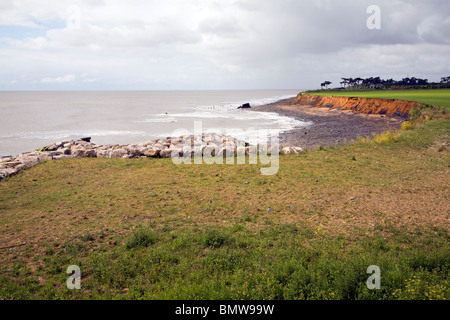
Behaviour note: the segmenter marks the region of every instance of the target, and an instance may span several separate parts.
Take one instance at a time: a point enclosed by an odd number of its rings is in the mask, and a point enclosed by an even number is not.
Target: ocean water
[[[238,106],[248,102],[253,106],[257,106],[296,96],[299,90],[244,90],[240,91],[108,91],[22,92],[16,91],[12,92],[0,91],[0,156],[13,155],[34,150],[58,141],[86,137],[90,137],[95,144],[127,144],[146,141],[157,138],[178,136],[183,132],[193,132],[201,128],[202,132],[226,133],[250,142],[257,139],[257,134],[262,129],[275,134],[295,128],[309,125],[309,123],[267,112],[256,112],[249,110],[237,110]]]

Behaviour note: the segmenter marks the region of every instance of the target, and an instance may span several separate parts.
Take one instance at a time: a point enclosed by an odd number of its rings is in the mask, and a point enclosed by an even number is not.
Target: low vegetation
[[[450,88],[450,76],[446,77],[442,77],[440,82],[431,82],[427,79],[412,77],[407,77],[400,80],[388,79],[383,79],[380,77],[358,78],[340,78],[342,79],[340,88],[335,88],[334,90],[346,91],[377,90],[393,90],[406,89],[410,90],[425,89],[439,89]],[[329,89],[327,88],[333,83],[329,81],[321,82],[321,88]]]
[[[306,94],[329,96],[348,96],[366,98],[396,99],[400,100],[415,101],[432,106],[432,105],[441,107],[450,108],[450,89],[442,89],[438,90],[409,90],[365,91],[357,92],[359,91],[347,92],[336,90],[306,92]]]
[[[450,299],[449,199],[448,186],[450,121],[440,108],[423,108],[400,131],[365,137],[344,146],[327,148],[302,154],[281,156],[279,173],[274,176],[261,176],[260,165],[174,165],[170,159],[74,159],[47,162],[0,182],[0,299],[290,299]],[[81,268],[81,290],[69,290],[66,285],[67,269],[72,264]],[[377,265],[381,270],[381,290],[367,289],[367,267]]]

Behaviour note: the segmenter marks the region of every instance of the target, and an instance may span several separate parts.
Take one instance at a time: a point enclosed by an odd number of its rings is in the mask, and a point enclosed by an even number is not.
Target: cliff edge
[[[341,110],[348,110],[356,113],[371,114],[377,114],[389,116],[408,117],[412,109],[420,103],[417,102],[388,99],[365,98],[349,97],[317,96],[311,95],[299,94],[289,105],[300,105],[321,108],[327,108]]]

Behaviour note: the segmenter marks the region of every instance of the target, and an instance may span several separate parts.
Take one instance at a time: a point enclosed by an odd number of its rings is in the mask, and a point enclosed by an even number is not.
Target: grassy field
[[[390,91],[386,90],[381,91],[370,91],[362,92],[354,91],[356,92],[348,91],[334,91],[332,90],[320,92],[311,92],[310,94],[316,95],[333,96],[347,96],[369,98],[396,99],[402,100],[415,101],[426,104],[442,106],[450,108],[450,89],[444,89],[440,90],[394,90]]]
[[[47,162],[0,182],[0,299],[331,299],[450,299],[449,194],[449,143],[450,121],[442,111],[434,111],[434,119],[403,126],[402,131],[354,141],[345,146],[329,148],[297,155],[281,156],[278,175],[260,176],[260,165],[175,165],[168,159],[78,159]],[[66,288],[67,269],[72,264],[81,268],[81,290],[70,290]],[[367,267],[378,265],[381,271],[381,290],[367,289]]]

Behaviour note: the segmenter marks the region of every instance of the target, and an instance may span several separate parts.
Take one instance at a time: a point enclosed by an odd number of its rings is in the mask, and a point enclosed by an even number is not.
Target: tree
[[[441,78],[441,82],[439,83],[445,84],[450,82],[450,76],[448,77],[443,77]]]
[[[359,77],[357,78],[355,78],[354,81],[356,85],[360,85],[362,83],[363,79]]]
[[[382,80],[382,85],[389,88],[390,87],[397,83],[396,81],[391,78],[392,79]]]
[[[409,85],[411,80],[408,76],[407,78],[404,78],[400,81],[399,82],[400,85]]]
[[[329,89],[327,87],[333,83],[329,81],[324,81],[326,82],[321,83],[321,86],[322,90],[324,86],[326,90],[327,89]]]
[[[354,84],[354,79],[352,78],[342,78],[343,82],[342,80],[341,84],[344,84],[344,87],[349,86],[355,85]]]
[[[381,85],[382,81],[380,77],[375,77],[374,79],[373,77],[372,83],[374,87],[374,88],[378,88]]]
[[[362,84],[363,86],[368,88],[372,86],[373,84],[373,77],[369,77],[371,78],[367,78],[362,81]]]
[[[352,78],[349,78],[349,82],[350,86],[355,86],[356,82],[356,80]]]
[[[428,85],[429,83],[428,84],[428,79],[419,79],[421,78],[417,79],[417,84],[420,85],[425,86],[423,85]]]

